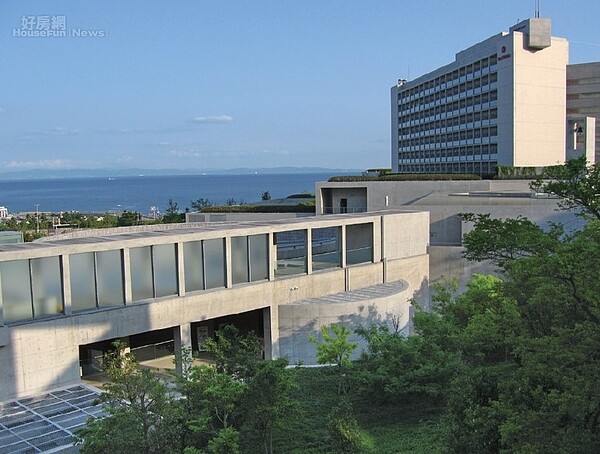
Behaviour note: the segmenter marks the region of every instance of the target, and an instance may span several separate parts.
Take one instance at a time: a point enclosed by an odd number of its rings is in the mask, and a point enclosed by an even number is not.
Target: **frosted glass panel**
[[[34,317],[41,317],[59,314],[63,312],[63,299],[60,261],[60,257],[47,257],[45,258],[31,259],[31,268],[32,274]]]
[[[312,229],[312,259],[313,263],[312,268],[315,271],[337,267],[341,267],[341,231],[339,227]]]
[[[151,246],[135,248],[130,249],[130,257],[131,277],[132,295],[133,301],[145,300],[154,297],[152,277]]]
[[[33,317],[31,296],[29,269],[29,264],[28,260],[15,260],[17,261],[0,262],[0,276],[2,288],[3,308],[4,322],[7,323],[22,320],[30,319]]]
[[[94,271],[94,253],[81,253],[69,255],[70,273],[71,302],[72,312],[96,308],[96,291]]]
[[[267,280],[269,275],[268,252],[268,235],[264,234],[262,235],[253,235],[248,237],[249,243],[249,249],[251,281]]]
[[[96,252],[96,264],[97,282],[98,304],[100,306],[124,305],[123,272],[122,255],[120,250]]]
[[[204,250],[204,266],[206,278],[206,288],[209,289],[213,288],[224,287],[226,283],[225,276],[225,256],[224,239],[216,239],[212,240],[206,240],[203,242]]]
[[[177,260],[175,244],[166,244],[153,246],[153,250],[155,285],[155,291],[156,297],[160,297],[178,294],[177,275]]]
[[[231,238],[232,282],[234,284],[244,283],[249,281],[248,258],[248,249],[247,236],[241,237],[233,237]]]
[[[184,254],[185,286],[186,292],[198,291],[204,289],[204,284],[201,241],[195,241],[193,242],[187,242],[183,244]]]

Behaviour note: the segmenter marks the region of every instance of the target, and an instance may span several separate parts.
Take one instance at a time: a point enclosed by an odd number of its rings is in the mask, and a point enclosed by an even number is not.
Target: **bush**
[[[311,193],[295,193],[297,194],[293,194],[286,197],[287,199],[302,198],[315,198],[315,195]]]
[[[338,406],[334,407],[330,415],[329,429],[329,433],[336,453],[361,454],[371,452],[368,445],[365,435],[359,426],[353,414],[352,407],[348,401],[344,400]]]
[[[479,180],[483,179],[479,175],[469,174],[386,174],[379,176],[335,176],[330,178],[327,182],[353,182],[376,181],[454,181],[475,180]]]
[[[247,205],[225,206],[212,206],[203,208],[202,212],[205,213],[298,213],[314,213],[315,210],[314,205],[309,205],[300,204],[296,205]]]

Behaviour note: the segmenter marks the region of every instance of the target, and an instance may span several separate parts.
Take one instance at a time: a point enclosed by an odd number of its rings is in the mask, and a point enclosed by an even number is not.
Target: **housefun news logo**
[[[102,38],[107,36],[107,30],[103,29],[86,29],[67,26],[67,16],[61,15],[29,15],[21,17],[21,23],[20,27],[12,29],[12,37],[37,38],[59,38],[63,37],[86,38]]]

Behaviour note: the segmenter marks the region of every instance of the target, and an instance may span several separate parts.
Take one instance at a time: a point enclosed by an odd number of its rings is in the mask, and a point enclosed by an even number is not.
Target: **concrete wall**
[[[296,348],[307,349],[308,339],[305,329],[301,337],[304,344],[296,343],[294,347],[279,340],[293,335],[301,317],[298,313],[290,314],[288,307],[300,301],[354,291],[403,279],[408,287],[393,298],[374,298],[359,305],[351,303],[339,305],[309,307],[307,314],[319,315],[315,323],[305,317],[303,323],[317,329],[319,324],[363,319],[363,314],[402,314],[402,326],[408,326],[408,299],[422,294],[422,283],[428,280],[427,231],[428,217],[426,213],[391,213],[355,216],[339,215],[261,225],[213,226],[189,228],[171,232],[155,232],[147,231],[102,237],[95,240],[88,237],[0,247],[0,261],[58,255],[63,257],[66,306],[70,306],[68,254],[93,251],[135,247],[147,245],[236,236],[278,231],[333,227],[356,223],[373,223],[372,238],[374,262],[274,279],[273,269],[269,280],[236,285],[228,278],[228,288],[186,293],[183,287],[179,295],[142,301],[131,301],[131,290],[126,305],[57,316],[47,319],[29,320],[0,327],[0,401],[79,382],[79,346],[152,331],[173,328],[187,341],[190,323],[262,309],[267,319],[265,337],[273,342],[267,349],[274,356],[293,356]],[[179,257],[179,280],[183,279],[183,259]]]
[[[336,302],[326,300],[309,304],[301,302],[282,305],[278,306],[280,337],[280,350],[282,355],[287,356],[291,363],[315,364],[316,360],[316,348],[308,340],[310,336],[318,337],[321,326],[342,323],[349,327],[352,332],[359,326],[367,327],[373,324],[383,324],[393,328],[394,323],[401,331],[408,333],[410,329],[411,301],[414,298],[426,307],[428,299],[428,283],[429,263],[427,254],[409,258],[386,261],[386,282],[392,282],[399,286],[399,290],[382,296],[377,296],[376,275],[384,269],[378,264],[379,270],[371,275],[372,280],[369,287],[373,289],[373,297],[356,301]],[[361,265],[348,268],[350,274],[360,273],[363,277],[368,276],[374,265]],[[359,346],[353,357],[357,357],[366,346],[364,340],[353,333],[351,340],[359,342]],[[401,278],[402,284],[397,283]]]

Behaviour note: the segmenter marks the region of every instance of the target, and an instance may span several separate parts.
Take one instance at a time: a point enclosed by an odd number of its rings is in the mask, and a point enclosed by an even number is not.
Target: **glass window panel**
[[[204,240],[203,244],[204,250],[204,265],[206,280],[206,288],[208,289],[222,287],[226,286],[225,271],[225,246],[224,239],[213,239],[211,240]]]
[[[187,242],[183,244],[184,254],[185,287],[186,292],[196,291],[204,289],[203,265],[202,258],[202,244],[199,240],[192,242]]]
[[[249,280],[253,281],[266,280],[269,276],[268,247],[268,234],[262,234],[260,235],[253,235],[248,237],[249,241],[249,248],[250,270],[251,275]]]
[[[349,225],[346,228],[346,242],[347,256],[346,261],[347,265],[350,265],[362,263],[368,263],[373,261],[373,226],[372,222],[367,224]]]
[[[153,250],[155,285],[155,289],[156,297],[160,297],[178,294],[178,285],[177,280],[178,276],[177,269],[177,258],[175,244],[166,244],[153,246]]]
[[[78,311],[92,309],[96,307],[96,290],[94,270],[94,253],[81,253],[69,255],[70,273],[71,303],[72,311]]]
[[[33,317],[29,268],[29,260],[15,260],[15,261],[0,262],[0,275],[2,288],[3,308],[4,322],[8,323],[16,321],[31,319]]]
[[[303,274],[307,272],[306,267],[306,232],[303,230],[295,230],[297,231],[281,232],[275,233],[275,239],[277,247],[277,261],[276,276],[285,276],[290,275]]]
[[[96,253],[96,267],[97,283],[98,305],[103,306],[124,305],[123,268],[121,250],[114,250],[112,251],[104,251]]]
[[[152,272],[151,249],[150,245],[145,247],[131,248],[130,253],[131,282],[133,302],[152,298],[154,297],[154,292],[152,278]]]
[[[241,237],[231,237],[231,255],[232,277],[232,283],[235,284],[249,282],[248,255],[248,245],[247,236]]]
[[[60,262],[60,257],[48,257],[44,258],[31,259],[31,265],[33,292],[34,317],[41,317],[59,314],[63,312],[62,276]]]
[[[341,231],[339,227],[312,229],[312,255],[313,271],[338,267],[341,267]]]

